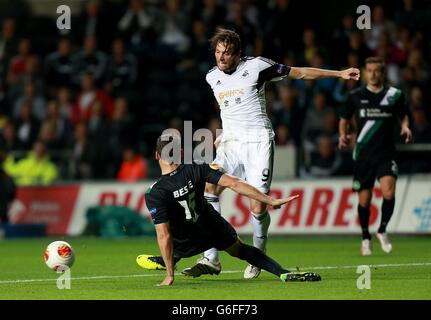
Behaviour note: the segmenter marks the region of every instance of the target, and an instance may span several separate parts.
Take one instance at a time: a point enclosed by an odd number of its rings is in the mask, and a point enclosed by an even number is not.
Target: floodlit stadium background
[[[101,234],[100,228],[107,228],[105,235],[126,236],[118,227],[126,214],[110,206],[108,214],[117,225],[101,226],[95,217],[102,206],[111,205],[125,206],[146,216],[144,192],[159,174],[157,163],[152,159],[154,140],[164,128],[177,128],[182,132],[185,120],[192,121],[193,129],[208,128],[214,131],[221,126],[215,101],[205,79],[206,72],[215,64],[207,41],[217,25],[233,28],[241,35],[244,55],[263,56],[288,65],[335,69],[350,67],[362,68],[365,57],[376,55],[387,60],[389,83],[402,89],[407,96],[415,144],[404,146],[398,132],[400,178],[397,185],[397,205],[388,231],[404,233],[426,233],[430,231],[431,113],[430,97],[431,29],[431,5],[429,1],[346,1],[216,1],[156,1],[64,1],[6,0],[0,2],[0,143],[16,161],[26,160],[36,139],[44,140],[50,160],[39,175],[33,175],[31,167],[22,166],[13,171],[20,190],[10,209],[11,226],[1,228],[3,237],[37,234],[62,235]],[[267,85],[267,109],[276,133],[276,150],[273,195],[302,194],[301,200],[278,211],[273,217],[271,232],[275,234],[316,233],[357,233],[359,228],[356,218],[356,196],[350,191],[352,171],[351,152],[341,152],[336,149],[338,116],[349,91],[365,81],[363,73],[361,83],[325,79],[314,81],[285,80]],[[251,233],[247,200],[227,192],[222,200],[223,215],[242,233]],[[69,6],[72,15],[71,30],[58,30],[56,9],[60,4]],[[361,3],[371,7],[371,30],[358,30],[356,10]],[[380,218],[381,191],[375,187],[370,228],[375,228]],[[133,158],[137,174],[130,176],[130,167],[121,169],[125,157]],[[19,225],[38,225],[39,229],[19,230]],[[140,12],[140,19],[132,19],[130,13],[133,9]],[[128,235],[138,235],[148,231],[143,227]]]
[[[13,167],[19,192],[9,208],[10,224],[0,224],[0,299],[243,299],[429,299],[431,257],[429,247],[431,224],[431,2],[427,0],[384,1],[240,0],[142,0],[65,1],[55,0],[0,0],[0,147],[9,154],[3,165],[27,164]],[[184,129],[184,120],[192,121],[193,129],[210,128],[213,132],[221,126],[215,101],[204,75],[215,64],[207,41],[217,25],[233,28],[242,36],[244,55],[263,56],[288,65],[336,69],[355,67],[362,69],[365,57],[376,54],[388,62],[388,82],[403,90],[407,97],[415,143],[409,146],[403,145],[397,131],[400,176],[397,184],[396,205],[388,230],[395,249],[389,256],[381,251],[375,238],[373,256],[360,257],[360,227],[357,220],[357,195],[351,192],[352,170],[351,152],[340,152],[336,149],[338,116],[349,91],[362,83],[333,80],[303,81],[286,80],[266,85],[267,110],[276,131],[275,173],[271,191],[274,196],[301,195],[300,199],[271,213],[272,221],[267,253],[288,268],[319,272],[323,280],[318,283],[283,283],[265,271],[253,282],[242,278],[246,263],[221,254],[222,273],[218,276],[193,279],[177,276],[173,286],[164,291],[155,286],[164,278],[164,271],[148,272],[135,264],[136,255],[159,253],[153,227],[148,217],[144,196],[146,189],[159,175],[158,165],[152,158],[154,140],[166,128]],[[58,275],[44,265],[43,253],[47,245],[53,240],[67,240],[75,249],[76,261],[71,271],[71,290],[58,290]],[[252,230],[247,199],[225,191],[221,199],[223,216],[234,226],[245,242],[250,243]],[[30,151],[38,138],[46,143],[49,159],[39,173],[32,169]],[[371,208],[370,231],[374,233],[379,223],[382,194],[377,183]],[[360,4],[371,8],[371,30],[358,30],[356,22],[360,15],[356,11]],[[58,30],[58,5],[69,6],[71,14],[71,30]],[[370,266],[371,289],[361,290],[357,266]],[[194,257],[180,261],[176,272],[197,262]],[[130,8],[140,12],[140,19],[131,19]],[[125,156],[135,160],[120,170]],[[157,312],[170,314],[170,308],[162,308]]]

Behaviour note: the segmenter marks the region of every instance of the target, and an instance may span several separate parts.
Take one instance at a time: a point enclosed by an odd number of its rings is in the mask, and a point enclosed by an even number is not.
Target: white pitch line
[[[163,273],[159,273],[155,274],[147,274],[125,275],[120,275],[114,276],[104,275],[100,276],[78,277],[73,277],[69,279],[73,280],[86,280],[109,279],[122,278],[155,277],[160,277],[164,275]],[[55,278],[46,278],[42,279],[33,279],[11,280],[6,280],[0,281],[0,284],[23,283],[39,282],[52,281],[56,281],[59,279]],[[226,274],[229,273],[239,273],[244,271],[238,270],[226,270],[226,271],[221,272]],[[175,273],[175,275],[183,275],[180,273]]]
[[[360,264],[362,265],[366,265],[370,267],[370,268],[379,267],[385,268],[386,267],[398,267],[413,266],[411,267],[418,266],[431,266],[431,262],[427,263],[415,263],[395,264],[374,264],[376,265],[370,264]],[[299,268],[304,270],[311,269],[317,270],[332,269],[347,269],[356,268],[359,266],[357,265],[351,265],[349,266],[317,266],[303,267]],[[290,269],[294,270],[294,267]]]
[[[71,280],[90,280],[107,279],[128,278],[151,277],[161,277],[165,274],[161,273],[153,274],[146,274],[124,275],[111,276],[107,275],[98,276],[80,277],[72,277]],[[427,262],[425,263],[416,263],[394,264],[369,264],[368,266],[372,268],[375,267],[385,268],[390,267],[404,267],[427,266],[431,266],[431,262]],[[57,278],[46,278],[42,279],[33,279],[11,280],[6,280],[0,281],[0,285],[2,284],[25,283],[40,282],[53,281],[57,281]],[[319,266],[301,267],[300,270],[318,270],[341,269],[346,269],[357,268],[359,265],[351,265],[349,266]],[[228,270],[220,272],[224,274],[235,273],[242,273],[244,270]],[[291,267],[290,270],[295,270],[295,267]],[[181,275],[181,273],[175,273],[175,275]]]

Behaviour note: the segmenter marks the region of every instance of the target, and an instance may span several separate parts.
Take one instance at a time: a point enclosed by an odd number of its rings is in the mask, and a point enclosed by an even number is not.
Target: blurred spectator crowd
[[[21,184],[39,182],[48,183],[54,180],[111,179],[134,181],[159,174],[152,158],[154,140],[165,127],[182,129],[183,120],[193,120],[193,129],[221,127],[218,108],[205,79],[205,74],[214,64],[213,53],[209,50],[208,40],[218,25],[231,28],[241,35],[244,56],[264,56],[287,65],[334,69],[349,67],[363,68],[364,58],[374,55],[387,60],[387,79],[390,84],[402,89],[406,93],[416,143],[431,144],[431,5],[429,1],[376,1],[372,7],[372,30],[358,30],[356,26],[358,0],[342,3],[333,1],[285,0],[262,1],[174,0],[82,1],[82,8],[79,13],[72,12],[72,30],[57,30],[55,16],[34,15],[26,0],[4,1],[0,3],[0,144],[9,151],[10,156],[5,162],[6,170],[24,180]],[[298,176],[320,176],[349,175],[352,170],[351,154],[337,151],[338,115],[350,91],[364,82],[329,80],[307,81],[285,80],[267,85],[267,111],[274,125],[277,146],[293,144],[298,150]],[[431,161],[424,161],[425,154],[409,154],[400,166],[402,172],[431,172]],[[35,173],[39,159],[44,159],[48,174],[27,181],[20,167]]]

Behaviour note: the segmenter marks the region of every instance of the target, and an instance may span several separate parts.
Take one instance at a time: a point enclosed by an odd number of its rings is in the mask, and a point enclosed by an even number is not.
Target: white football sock
[[[271,220],[270,215],[267,210],[264,213],[260,214],[256,214],[252,212],[251,212],[253,219],[252,217],[253,233],[253,245],[257,248],[264,252],[266,252],[266,246],[268,234],[268,230],[270,225]]]
[[[212,248],[207,250],[204,252],[204,257],[205,257],[211,262],[215,264],[218,264],[219,262],[219,253],[217,249],[216,248]]]
[[[221,208],[220,206],[219,197],[209,193],[204,193],[204,195],[205,199],[209,202],[218,213],[221,214]],[[207,250],[204,252],[204,257],[205,257],[211,262],[216,264],[219,263],[219,253],[217,249],[216,248],[212,248]]]

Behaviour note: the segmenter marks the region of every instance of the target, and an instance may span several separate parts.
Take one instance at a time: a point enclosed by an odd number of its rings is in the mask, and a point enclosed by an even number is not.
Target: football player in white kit
[[[239,35],[231,30],[218,28],[210,42],[215,55],[217,65],[207,73],[206,80],[211,87],[220,108],[223,132],[217,147],[214,163],[227,173],[240,177],[264,193],[268,193],[270,189],[273,170],[274,136],[271,122],[266,113],[265,90],[265,82],[279,80],[287,76],[297,79],[315,79],[325,77],[332,77],[359,80],[360,71],[355,68],[337,71],[309,68],[290,67],[262,57],[241,57],[241,44]],[[265,252],[270,218],[265,204],[255,200],[250,200],[250,206],[253,228],[253,242],[254,246]],[[214,248],[206,251],[197,264],[182,271],[183,275],[197,277],[203,274],[219,274],[221,270],[218,251]],[[220,206],[218,198],[224,188],[211,184],[207,184],[205,191],[206,200],[220,213]],[[244,272],[244,278],[249,279],[258,277],[261,270],[249,264]]]

